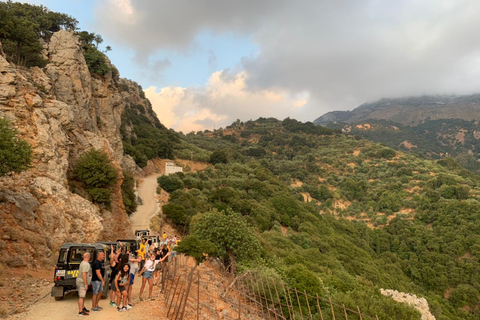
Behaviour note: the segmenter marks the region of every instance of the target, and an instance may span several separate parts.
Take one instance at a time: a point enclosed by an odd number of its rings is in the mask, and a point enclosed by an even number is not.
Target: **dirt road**
[[[157,178],[161,175],[158,174],[153,174],[144,179],[141,183],[138,189],[138,195],[142,200],[143,204],[138,207],[136,212],[131,215],[130,219],[131,223],[132,231],[144,229],[149,229],[150,223],[150,219],[159,213],[160,207],[156,199]]]
[[[163,295],[159,294],[159,287],[154,287],[154,291],[155,301],[145,301],[139,302],[138,299],[141,283],[140,276],[135,282],[133,287],[134,307],[128,311],[118,312],[115,307],[109,306],[109,299],[103,299],[99,302],[99,306],[105,308],[101,311],[97,312],[91,311],[87,319],[103,319],[101,320],[120,319],[134,320],[143,319],[165,319],[165,306],[163,300]],[[78,310],[78,296],[77,292],[72,292],[66,295],[64,299],[60,301],[56,301],[53,297],[50,297],[50,287],[45,289],[45,291],[39,301],[28,308],[26,312],[21,313],[8,317],[8,319],[47,320],[53,319],[58,320],[77,318]],[[89,290],[85,299],[85,306],[91,310],[91,298],[92,294]],[[148,293],[148,291],[142,296],[146,297]],[[148,283],[145,288],[148,290]]]

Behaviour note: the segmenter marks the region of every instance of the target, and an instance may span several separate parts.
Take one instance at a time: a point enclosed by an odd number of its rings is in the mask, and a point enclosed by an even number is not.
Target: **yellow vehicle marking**
[[[71,270],[67,272],[67,275],[72,276],[70,277],[74,278],[78,277],[79,271],[80,270]]]

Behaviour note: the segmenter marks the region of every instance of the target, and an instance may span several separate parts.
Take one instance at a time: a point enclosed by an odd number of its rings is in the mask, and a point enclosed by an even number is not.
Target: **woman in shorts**
[[[142,260],[140,256],[139,255],[135,256],[134,254],[130,254],[129,262],[130,266],[130,280],[129,285],[127,291],[128,300],[127,309],[129,309],[133,307],[132,298],[132,293],[135,276],[137,272],[139,269],[139,264]]]
[[[110,263],[110,267],[112,271],[110,277],[111,277],[109,281],[110,281],[112,290],[110,292],[110,306],[117,306],[116,302],[115,301],[116,294],[115,293],[115,285],[114,280],[116,277],[118,273],[119,265],[119,261],[121,257],[121,253],[122,249],[117,245],[116,249],[113,248],[113,245],[111,245]]]
[[[148,299],[151,300],[155,300],[152,296],[153,286],[153,273],[155,269],[155,253],[154,255],[153,253],[149,255],[149,259],[145,262],[145,264],[143,268],[139,274],[142,275],[142,285],[140,291],[140,301],[143,301],[142,295],[147,281],[148,279],[149,287],[149,295]]]
[[[120,271],[115,278],[115,282],[114,280],[116,290],[117,300],[117,311],[121,311],[128,310],[127,307],[127,298],[128,288],[130,280],[130,265],[125,263],[123,267]],[[123,302],[123,307],[119,307],[121,302]]]

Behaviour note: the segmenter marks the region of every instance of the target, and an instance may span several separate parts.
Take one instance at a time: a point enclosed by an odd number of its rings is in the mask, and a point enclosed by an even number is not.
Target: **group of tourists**
[[[118,312],[127,311],[133,307],[132,296],[132,290],[135,278],[137,274],[142,277],[142,282],[139,297],[140,302],[144,300],[143,295],[147,282],[149,286],[148,291],[148,300],[156,300],[153,296],[153,287],[159,283],[161,275],[168,271],[168,261],[175,257],[175,253],[174,248],[180,240],[177,236],[169,237],[164,231],[159,247],[152,244],[152,241],[145,238],[142,239],[138,250],[131,252],[120,243],[117,244],[115,249],[112,243],[109,258],[111,272],[110,279],[110,306],[116,307]],[[95,261],[90,266],[90,253],[87,252],[83,254],[83,260],[80,264],[79,271],[76,281],[79,297],[78,305],[79,309],[78,316],[87,316],[91,312],[84,306],[84,300],[88,286],[91,282],[93,292],[92,299],[92,306],[91,311],[101,311],[103,308],[98,305],[103,290],[106,285],[105,280],[105,269],[104,265],[105,253],[101,252],[98,253]]]

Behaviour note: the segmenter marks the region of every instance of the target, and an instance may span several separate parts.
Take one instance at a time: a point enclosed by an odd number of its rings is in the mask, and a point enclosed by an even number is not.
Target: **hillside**
[[[451,158],[436,162],[425,160],[364,140],[357,140],[328,129],[287,119],[283,121],[262,118],[244,123],[238,121],[225,129],[179,136],[184,141],[208,149],[215,168],[196,173],[177,174],[158,182],[170,192],[170,203],[163,207],[164,212],[178,228],[211,240],[221,247],[224,240],[216,231],[215,221],[221,221],[224,214],[232,221],[243,221],[252,228],[251,234],[239,224],[235,227],[243,236],[234,252],[222,251],[225,264],[237,263],[240,269],[259,268],[272,277],[315,294],[331,296],[335,300],[350,306],[358,305],[371,314],[378,314],[381,319],[415,319],[415,312],[380,295],[379,288],[393,289],[426,297],[437,319],[474,319],[478,317],[476,305],[480,302],[478,282],[480,230],[475,222],[480,216],[480,177],[465,170]]]
[[[340,111],[330,112],[316,119],[314,123],[341,130],[346,133],[354,135],[378,142],[399,150],[412,152],[425,158],[438,159],[448,156],[454,157],[458,163],[468,169],[480,174],[480,123],[478,119],[480,108],[480,95],[472,95],[470,96],[429,96],[400,99],[383,99],[374,103],[367,103],[360,106],[351,111]]]
[[[390,120],[399,124],[415,126],[427,120],[452,119],[456,119],[471,120],[480,118],[480,94],[475,95],[455,96],[427,96],[403,98],[391,99],[384,99],[371,103],[365,103],[355,108],[351,111],[335,111],[327,113],[314,120],[314,123],[320,125],[335,122],[344,122],[349,123],[370,120],[368,119],[383,120]]]
[[[349,123],[331,123],[326,126],[333,128],[340,129],[346,133],[362,137],[373,141],[378,142],[399,150],[412,152],[426,158],[435,159],[451,156],[455,158],[457,162],[467,169],[480,173],[480,152],[480,122],[475,120],[450,119],[434,120],[428,120],[416,126],[407,126],[391,121],[369,119],[371,120]]]

